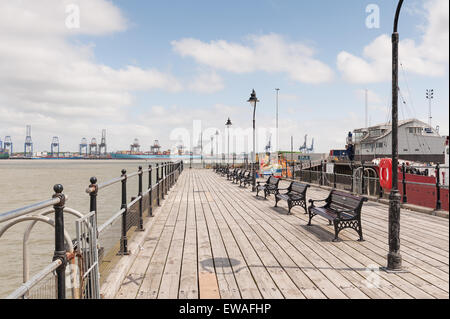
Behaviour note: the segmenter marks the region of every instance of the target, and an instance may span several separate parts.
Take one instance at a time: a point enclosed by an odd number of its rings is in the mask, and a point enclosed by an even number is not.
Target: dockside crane
[[[31,134],[31,125],[27,125],[26,128],[26,136],[24,146],[24,156],[27,157],[32,157],[33,155],[33,144]]]
[[[307,139],[308,135],[306,133],[304,143],[299,149],[300,152],[306,151],[308,149],[307,144]]]
[[[137,138],[135,138],[133,144],[131,144],[130,149],[130,151],[131,153],[136,152],[140,152],[140,146],[139,139]]]
[[[9,154],[12,155],[13,153],[13,143],[11,137],[12,136],[6,136],[3,144],[4,146],[4,151]]]
[[[153,155],[157,155],[161,153],[160,152],[161,147],[159,141],[160,140],[155,140],[153,145],[151,147],[151,152]]]
[[[55,136],[56,137],[53,137],[51,145],[51,155],[53,158],[55,149],[57,150],[57,156],[59,159],[60,148],[59,137]]]
[[[107,153],[106,135],[106,129],[103,129],[102,132],[102,136],[98,151],[99,155],[106,155]]]
[[[85,156],[88,156],[88,145],[87,140],[86,138],[82,138],[81,142],[79,146],[79,151],[80,155],[83,155],[83,149],[84,151]]]
[[[92,138],[91,143],[89,145],[89,155],[98,155],[98,144],[96,138],[94,138],[96,137]]]

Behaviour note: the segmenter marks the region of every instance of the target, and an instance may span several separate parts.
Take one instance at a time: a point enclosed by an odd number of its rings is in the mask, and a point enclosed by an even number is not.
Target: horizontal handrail
[[[58,259],[53,262],[47,266],[35,275],[28,281],[27,282],[22,284],[21,286],[8,296],[7,295],[6,299],[17,299],[21,298],[25,295],[35,286],[48,275],[54,271],[63,264],[61,259]]]
[[[125,211],[125,209],[121,209],[111,217],[102,225],[98,228],[98,234],[99,234],[107,228],[113,224],[116,219],[122,216],[122,215]]]
[[[61,199],[58,197],[36,203],[20,208],[16,209],[0,214],[0,223],[28,214],[32,213],[39,210],[55,205],[60,203]],[[67,194],[66,196],[66,201],[67,199]]]

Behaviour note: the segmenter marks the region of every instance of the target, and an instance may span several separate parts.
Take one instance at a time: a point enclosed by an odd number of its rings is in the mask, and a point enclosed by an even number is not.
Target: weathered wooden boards
[[[386,264],[388,207],[371,201],[363,206],[362,220],[365,242],[357,242],[357,233],[347,229],[340,234],[343,242],[332,243],[333,230],[326,220],[317,219],[312,227],[307,227],[307,216],[301,208],[294,208],[292,216],[287,215],[287,206],[280,203],[280,208],[273,208],[273,195],[267,201],[258,198],[248,189],[240,188],[211,171],[192,169],[183,173],[154,218],[146,240],[115,297],[118,298],[184,298],[188,299],[245,298],[255,299],[266,298],[324,298],[339,299],[356,298],[360,299],[399,298],[449,298],[449,232],[448,221],[440,218],[402,210],[402,253],[404,266],[408,273],[390,274],[378,270]],[[316,199],[325,198],[328,191],[316,188],[309,188],[307,197]]]

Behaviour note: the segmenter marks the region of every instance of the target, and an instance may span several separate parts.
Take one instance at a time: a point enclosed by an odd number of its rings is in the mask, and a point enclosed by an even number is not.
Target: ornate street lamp
[[[230,128],[232,125],[232,123],[229,117],[228,120],[225,125],[226,125],[228,133],[228,148],[227,153],[228,151],[227,158],[227,165],[229,165],[230,159]]]
[[[394,23],[394,28],[392,36],[392,187],[389,198],[389,228],[388,232],[389,240],[389,252],[387,258],[387,267],[384,269],[389,272],[397,272],[402,271],[402,258],[400,252],[400,207],[401,197],[398,188],[398,104],[398,55],[399,35],[397,31],[398,21],[403,1],[404,0],[400,0],[397,7]]]
[[[248,101],[253,108],[253,147],[252,168],[252,175],[253,179],[252,184],[252,191],[255,192],[256,190],[256,172],[255,168],[256,160],[255,134],[255,130],[256,126],[255,124],[256,106],[259,101],[256,96],[255,90],[253,88],[250,99]]]

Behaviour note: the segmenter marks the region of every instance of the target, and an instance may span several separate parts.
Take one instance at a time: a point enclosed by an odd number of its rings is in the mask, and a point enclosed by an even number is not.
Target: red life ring
[[[384,189],[392,189],[392,159],[388,158],[383,158],[385,159],[381,159],[379,166],[380,171],[379,176],[380,174],[380,186]]]

